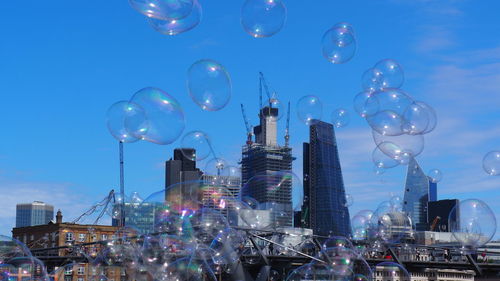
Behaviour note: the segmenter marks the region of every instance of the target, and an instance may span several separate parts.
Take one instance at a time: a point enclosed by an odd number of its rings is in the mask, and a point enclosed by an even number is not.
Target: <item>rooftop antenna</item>
[[[120,207],[120,213],[119,226],[124,228],[125,224],[125,200],[124,179],[124,154],[123,149],[124,151],[123,145],[123,141],[119,141],[119,153],[120,173],[120,194],[121,198]]]
[[[284,135],[285,141],[285,147],[288,147],[289,145],[289,141],[290,137],[289,132],[290,112],[290,101],[288,102],[287,115],[286,126],[285,133],[285,137]]]

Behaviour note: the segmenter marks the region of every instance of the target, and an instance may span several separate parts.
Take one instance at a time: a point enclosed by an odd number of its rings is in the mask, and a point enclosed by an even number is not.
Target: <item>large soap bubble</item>
[[[500,174],[500,151],[490,151],[484,156],[483,161],[483,168],[488,175],[495,176],[499,176]]]
[[[415,103],[410,104],[407,108],[403,114],[403,120],[402,131],[407,134],[413,135],[417,134],[421,134],[425,132],[429,126],[432,116],[429,107],[423,106],[418,103],[414,102]]]
[[[366,102],[366,106],[370,108],[370,110],[377,112],[387,110],[392,111],[402,116],[409,106],[415,101],[411,98],[408,94],[401,90],[392,88],[388,88],[383,90],[375,92],[368,98]],[[379,109],[376,111],[373,109]]]
[[[204,110],[211,111],[216,111],[225,107],[228,103],[231,97],[232,90],[231,79],[228,72],[226,70],[222,65],[215,61],[207,59],[203,59],[192,64],[187,73],[187,84],[190,96],[194,102]]]
[[[344,63],[348,61],[354,56],[356,49],[356,40],[354,34],[349,30],[353,30],[351,29],[337,26],[328,30],[323,36],[321,44],[322,44],[322,53],[325,58],[329,61],[335,64],[339,64]]]
[[[387,136],[398,136],[404,133],[402,128],[403,124],[403,120],[399,114],[393,111],[389,110],[382,110],[371,116],[367,117],[367,121],[371,128],[375,131],[382,135]]]
[[[388,276],[389,280],[411,281],[412,279],[408,271],[401,265],[397,263],[391,262],[383,262],[376,265],[377,273],[379,270],[383,271],[381,276]]]
[[[378,70],[374,68],[370,68],[363,73],[361,82],[363,90],[370,92],[374,92],[379,90],[383,88],[383,78],[382,73]]]
[[[142,137],[147,131],[148,124],[145,112],[141,106],[132,102],[124,101],[120,101],[113,104],[108,110],[106,115],[107,117],[106,124],[107,122],[107,127],[111,135],[120,142],[129,143],[137,141],[142,138]],[[135,128],[132,132],[128,130],[126,123],[130,123],[130,122],[135,124]]]
[[[194,1],[192,10],[189,15],[181,19],[164,20],[151,17],[147,19],[149,23],[156,31],[165,35],[176,35],[190,30],[197,26],[200,22],[202,18],[202,8],[198,1]]]
[[[395,60],[389,59],[385,59],[376,63],[374,67],[377,71],[381,73],[382,77],[382,88],[399,88],[403,85],[404,81],[404,72],[402,67]]]
[[[460,202],[460,204],[455,206],[449,214],[449,219],[451,230],[455,239],[463,246],[472,250],[482,246],[489,242],[493,237],[496,231],[497,222],[494,214],[486,203],[478,199],[468,199]]]
[[[412,157],[416,157],[423,151],[424,147],[424,139],[423,135],[408,135],[404,134],[399,136],[384,136],[373,130],[372,132],[373,138],[375,143],[382,152],[391,158],[397,160],[401,164],[406,165]]]
[[[380,149],[384,149],[388,146],[390,146],[390,144],[382,142],[373,150],[372,155],[372,160],[375,166],[376,167],[386,169],[392,168],[397,166],[401,163],[400,162],[390,157]]]
[[[279,32],[282,28],[286,20],[287,10],[282,0],[246,0],[242,8],[241,15],[241,23],[245,31],[252,36],[256,38],[269,37]]]
[[[311,125],[320,120],[321,120],[323,111],[323,106],[319,98],[313,95],[308,95],[300,98],[296,105],[297,115],[300,121],[307,125]]]
[[[192,131],[187,133],[183,136],[181,140],[181,144],[182,148],[191,148],[195,150],[193,151],[182,150],[182,152],[186,158],[190,159],[194,161],[200,161],[207,158],[212,153],[212,149],[210,140],[208,136],[204,132],[200,131]]]
[[[138,135],[145,140],[162,145],[171,143],[178,139],[185,127],[184,112],[177,100],[159,88],[148,87],[140,90],[131,98],[131,102],[140,105],[145,111],[148,118],[148,127],[146,135]],[[137,132],[141,130],[135,126],[130,126],[134,124],[127,124],[127,128],[132,132]]]
[[[436,112],[433,107],[432,107],[426,103],[421,101],[416,101],[415,103],[419,106],[423,108],[424,108],[427,113],[429,120],[427,127],[422,133],[422,134],[426,134],[431,132],[436,128],[437,124],[437,116]]]
[[[193,0],[129,0],[130,5],[139,12],[148,17],[153,18],[164,20],[176,20],[181,19],[189,15],[193,7]]]

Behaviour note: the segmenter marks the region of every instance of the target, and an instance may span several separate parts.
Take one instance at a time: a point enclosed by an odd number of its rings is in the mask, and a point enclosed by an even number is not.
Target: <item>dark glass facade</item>
[[[428,204],[430,197],[430,181],[414,158],[412,158],[408,164],[405,187],[403,210],[411,219],[416,230],[423,231],[428,229],[427,219],[428,215]]]
[[[437,183],[433,182],[430,179],[429,182],[429,200],[430,202],[437,201]]]
[[[456,211],[458,207],[452,213],[452,211],[455,206],[459,206],[459,200],[455,199],[451,199],[447,200],[441,200],[433,202],[429,202],[428,207],[428,221],[431,231],[443,232],[447,232],[456,231],[460,220],[460,212]]]
[[[338,151],[333,125],[322,121],[315,121],[310,127],[310,140],[309,144],[304,144],[304,204],[302,211],[306,227],[312,228],[315,234],[326,236],[332,235],[341,236],[350,236],[351,232],[349,211],[346,205],[345,191]]]
[[[49,223],[53,219],[54,215],[54,207],[43,202],[37,201],[31,203],[21,204],[17,204],[16,209],[16,227],[25,227],[30,226],[43,225]]]

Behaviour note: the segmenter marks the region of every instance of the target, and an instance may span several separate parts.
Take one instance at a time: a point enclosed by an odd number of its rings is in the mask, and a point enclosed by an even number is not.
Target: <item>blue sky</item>
[[[481,160],[486,151],[500,150],[500,22],[497,13],[500,4],[496,1],[425,0],[335,1],[287,1],[288,19],[282,31],[271,38],[255,39],[244,32],[239,23],[241,0],[201,1],[204,12],[202,23],[190,32],[172,37],[161,35],[148,26],[144,18],[130,7],[126,0],[52,1],[6,1],[1,10],[0,79],[2,134],[0,149],[0,191],[4,200],[0,212],[0,233],[9,234],[14,221],[16,203],[41,199],[60,208],[68,221],[118,186],[117,144],[105,128],[105,112],[111,103],[129,98],[136,90],[149,86],[162,88],[179,100],[186,113],[186,131],[203,130],[210,136],[218,156],[234,163],[238,160],[246,137],[239,104],[244,103],[252,123],[257,123],[258,92],[258,72],[263,71],[280,98],[293,104],[303,95],[315,94],[325,103],[324,119],[329,122],[330,112],[339,107],[348,108],[352,115],[350,126],[336,130],[347,192],[355,198],[350,214],[362,209],[374,209],[379,201],[390,199],[390,193],[402,195],[406,167],[397,167],[380,176],[374,175],[370,160],[373,143],[368,125],[352,113],[352,99],[360,90],[360,77],[364,70],[383,58],[394,58],[405,68],[406,80],[403,88],[416,99],[425,101],[435,107],[439,119],[437,129],[426,137],[425,150],[417,159],[425,171],[435,167],[443,171],[444,177],[438,188],[438,198],[478,198],[484,200],[500,218],[500,177],[489,177],[482,171]],[[230,72],[233,83],[233,98],[226,108],[217,112],[204,112],[191,101],[186,90],[186,71],[193,62],[203,58],[218,60]],[[164,187],[164,163],[171,155],[177,143],[165,146],[146,143],[126,144],[126,183],[128,192],[137,191],[144,196]],[[358,44],[357,54],[345,65],[331,65],[320,54],[321,35],[331,26],[342,20],[354,25]],[[299,122],[292,107],[291,143],[298,158],[293,167],[301,174],[302,142],[308,140],[307,127]]]

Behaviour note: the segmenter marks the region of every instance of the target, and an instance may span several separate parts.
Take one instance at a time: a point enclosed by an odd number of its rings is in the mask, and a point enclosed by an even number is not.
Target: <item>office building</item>
[[[433,182],[433,181],[429,179],[429,200],[430,202],[437,201],[437,182]]]
[[[413,224],[417,231],[424,231],[428,229],[427,221],[428,219],[428,212],[427,208],[430,197],[430,181],[414,158],[409,161],[406,177],[405,189],[403,206],[403,210],[411,219]]]
[[[291,171],[293,158],[292,155],[292,150],[288,145],[280,146],[277,142],[277,132],[278,108],[273,108],[271,103],[261,108],[259,115],[260,119],[260,124],[254,128],[255,142],[248,140],[246,145],[242,148],[242,187],[241,196],[248,196],[257,200],[262,209],[268,209],[272,210],[271,215],[272,224],[276,227],[293,225],[292,190],[292,182],[291,178],[284,179],[277,175],[282,171]],[[278,190],[270,187],[279,185]],[[260,180],[255,180],[257,176]]]
[[[156,232],[154,228],[155,224],[156,211],[160,206],[154,203],[145,203],[141,200],[132,200],[124,203],[124,213],[125,221],[124,219],[125,226],[134,228],[143,234],[147,233],[151,233]],[[112,226],[118,226],[119,220],[114,218],[113,217],[112,222]],[[119,205],[115,205],[114,208],[119,208]]]
[[[428,202],[428,222],[430,231],[441,232],[450,232],[455,231],[460,221],[460,211],[456,212],[457,211],[451,212],[457,205],[457,210],[459,205],[459,200],[455,199],[450,199],[448,200],[441,200],[433,202]]]
[[[16,205],[16,227],[22,227],[39,225],[43,225],[49,223],[53,219],[54,215],[54,208],[53,206],[40,201],[35,201],[32,203],[24,203]]]
[[[200,188],[202,193],[202,207],[215,210],[221,213],[227,218],[229,212],[237,207],[234,203],[238,200],[241,183],[241,177],[225,176],[203,175]]]
[[[345,191],[335,134],[332,124],[317,120],[309,127],[310,133],[310,139],[309,143],[304,143],[304,204],[302,210],[302,215],[304,223],[301,227],[311,228],[316,235],[321,235],[325,236],[332,235],[349,237],[351,232],[349,211],[346,205]]]

